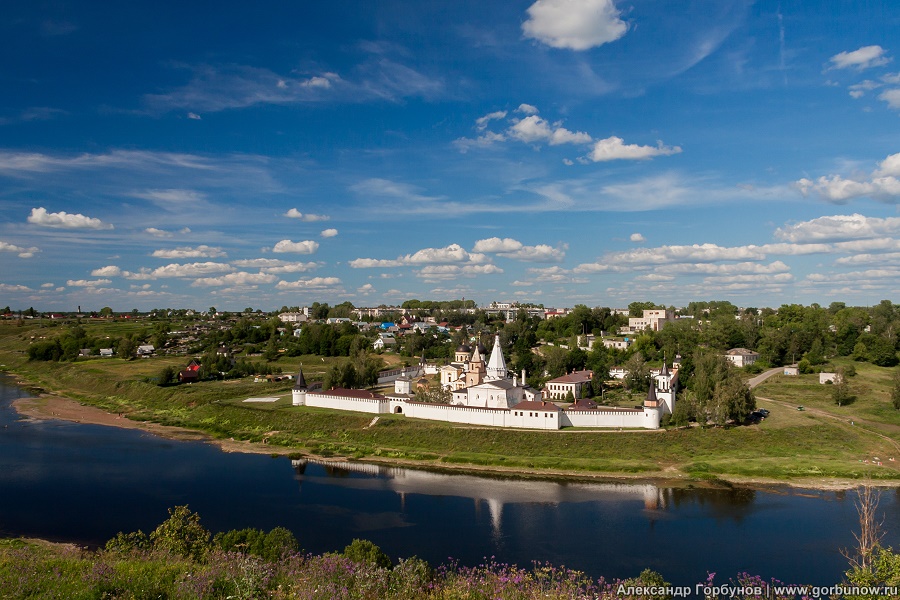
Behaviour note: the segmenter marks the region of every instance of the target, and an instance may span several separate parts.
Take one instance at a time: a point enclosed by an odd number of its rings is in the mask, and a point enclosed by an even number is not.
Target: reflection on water
[[[227,454],[208,444],[165,440],[142,432],[53,421],[30,421],[19,418],[8,404],[22,392],[0,384],[0,534],[32,536],[99,545],[119,531],[150,530],[166,517],[166,508],[187,503],[212,531],[249,527],[268,529],[281,525],[293,530],[305,549],[316,553],[340,549],[357,536],[370,539],[395,558],[416,555],[438,565],[453,556],[464,564],[477,564],[486,556],[527,566],[534,560],[569,566],[595,576],[633,576],[648,566],[675,583],[688,584],[703,580],[709,570],[727,578],[743,570],[781,579],[823,585],[837,583],[846,567],[839,548],[852,545],[856,518],[852,494],[782,489],[671,489],[647,483],[636,484],[506,478],[429,472],[355,463],[318,463],[255,455]],[[882,495],[888,545],[900,546],[900,496],[895,490]]]

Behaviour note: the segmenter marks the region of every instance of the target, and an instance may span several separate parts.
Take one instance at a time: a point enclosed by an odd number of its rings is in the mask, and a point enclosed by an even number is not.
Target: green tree
[[[113,309],[108,306],[104,306],[100,311],[100,316],[103,317],[107,318],[112,316],[113,314]]]
[[[900,410],[900,370],[895,370],[892,380],[891,399],[893,407],[897,410]]]
[[[883,336],[870,337],[871,341],[867,343],[868,349],[868,359],[873,364],[884,367],[890,367],[898,364],[897,354],[894,346],[892,342]]]
[[[210,546],[210,532],[200,524],[200,515],[190,511],[187,504],[168,509],[170,517],[161,524],[150,534],[149,538],[154,548],[195,560],[200,560],[204,558]]]
[[[63,355],[63,349],[58,339],[47,341],[37,342],[30,345],[28,349],[28,354],[29,360],[52,361],[58,361]]]
[[[805,360],[807,360],[810,365],[819,365],[825,363],[825,356],[822,342],[820,338],[816,338],[813,342],[811,348],[804,356]]]
[[[666,581],[661,574],[650,569],[644,569],[637,578],[626,579],[620,583],[626,587],[639,587],[647,589],[655,589],[660,591],[655,595],[647,595],[641,596],[647,600],[670,600],[673,596],[664,592],[673,586]]]
[[[624,380],[626,390],[639,392],[649,390],[650,378],[649,368],[640,352],[635,352],[623,366],[626,372],[626,376]]]
[[[452,394],[449,390],[438,384],[439,385],[425,387],[416,389],[415,393],[415,400],[421,402],[440,403],[449,404],[452,399]]]
[[[690,419],[694,417],[692,403],[686,394],[682,394],[676,401],[671,420],[674,425],[679,427],[689,425]]]
[[[137,343],[130,337],[126,336],[119,340],[116,346],[116,352],[119,357],[126,359],[131,359],[137,347]]]
[[[168,385],[172,383],[176,380],[177,375],[175,367],[170,366],[164,366],[159,372],[157,376],[157,385],[162,386]]]
[[[741,422],[755,409],[755,399],[751,391],[741,378],[739,370],[735,368],[721,355],[711,352],[701,352],[694,356],[694,371],[688,383],[694,416],[702,423],[711,422],[720,426],[725,425],[728,421]]]
[[[213,538],[213,545],[227,552],[237,552],[258,556],[270,562],[276,561],[291,553],[297,552],[299,545],[296,538],[290,530],[282,527],[277,527],[266,533],[256,528],[249,528],[219,533]]]
[[[628,304],[629,314],[630,317],[643,317],[643,310],[649,310],[657,308],[656,304],[652,302],[646,302],[636,301]]]
[[[392,567],[392,562],[389,556],[376,545],[368,540],[354,539],[349,545],[344,548],[343,555],[354,562],[361,563],[371,564],[379,567],[388,569]]]
[[[151,549],[151,543],[147,535],[140,530],[127,533],[119,532],[114,537],[107,541],[104,548],[107,552],[127,554],[137,552],[145,552]]]
[[[850,402],[853,398],[851,394],[844,369],[840,366],[836,371],[836,372],[831,391],[833,401],[839,406],[842,406]]]

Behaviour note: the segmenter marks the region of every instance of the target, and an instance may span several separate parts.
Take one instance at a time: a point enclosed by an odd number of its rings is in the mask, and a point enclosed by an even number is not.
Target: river
[[[10,406],[24,391],[0,381],[0,536],[28,536],[97,546],[119,531],[150,530],[167,517],[166,508],[185,503],[201,515],[203,524],[213,532],[236,528],[285,526],[294,532],[304,549],[316,553],[341,549],[355,537],[370,539],[395,558],[416,555],[438,565],[450,558],[472,566],[494,556],[498,561],[528,565],[535,559],[582,570],[594,577],[630,577],[649,566],[674,583],[691,584],[704,580],[708,571],[718,573],[719,582],[744,571],[789,582],[827,585],[839,582],[847,564],[839,549],[853,545],[856,516],[853,492],[798,490],[789,488],[679,489],[650,484],[608,483],[487,477],[355,464],[334,465],[249,454],[225,453],[209,443],[169,440],[135,430],[20,418]],[[900,498],[894,489],[880,495],[888,546],[900,547]]]

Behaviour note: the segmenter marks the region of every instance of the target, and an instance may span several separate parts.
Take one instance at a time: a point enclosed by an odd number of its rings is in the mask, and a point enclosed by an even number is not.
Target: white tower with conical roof
[[[500,344],[499,334],[495,336],[494,345],[490,356],[486,371],[486,381],[506,379],[508,374],[504,356],[501,349]]]
[[[292,390],[292,402],[293,406],[304,406],[306,402],[306,396],[308,388],[303,374],[302,367],[301,367],[296,378],[295,384]]]

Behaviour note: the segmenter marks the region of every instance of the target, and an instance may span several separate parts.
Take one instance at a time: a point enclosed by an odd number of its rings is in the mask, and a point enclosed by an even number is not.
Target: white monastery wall
[[[387,413],[390,409],[390,402],[386,399],[378,399],[356,398],[325,394],[311,393],[306,394],[306,406],[380,414],[381,413]]]
[[[601,428],[635,428],[658,429],[660,425],[660,418],[658,409],[646,409],[640,410],[605,410],[601,409],[591,410],[563,411],[562,419],[562,426],[567,426]]]

